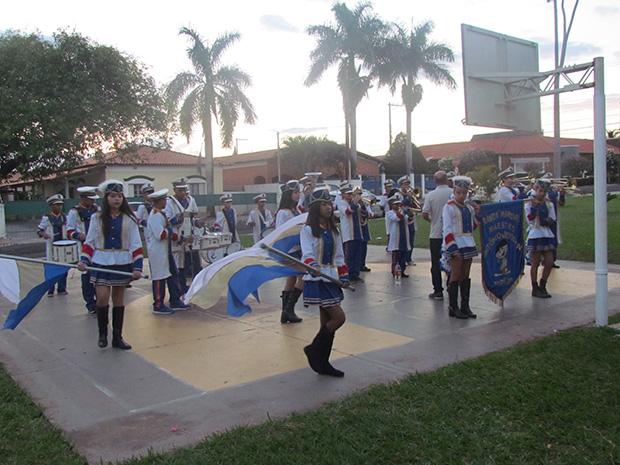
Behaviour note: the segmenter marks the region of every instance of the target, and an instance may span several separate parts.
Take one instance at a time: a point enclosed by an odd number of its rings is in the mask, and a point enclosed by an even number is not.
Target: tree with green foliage
[[[298,179],[306,172],[320,172],[328,167],[332,168],[342,177],[346,176],[347,151],[345,147],[325,137],[318,138],[314,136],[295,136],[284,138],[281,153],[282,159],[285,164],[289,175]]]
[[[393,95],[396,91],[397,87],[400,83],[401,96],[406,112],[406,127],[407,141],[406,145],[407,175],[414,169],[411,147],[412,135],[412,112],[422,99],[423,89],[418,79],[425,77],[435,84],[445,86],[451,89],[456,89],[456,82],[446,67],[445,63],[454,61],[454,53],[446,44],[432,41],[429,42],[429,37],[433,30],[433,23],[428,21],[415,27],[410,31],[400,25],[394,25],[394,32],[383,44],[377,53],[376,62],[373,72],[378,76],[379,86],[388,86]]]
[[[384,159],[386,174],[404,174],[408,173],[407,166],[406,151],[407,135],[401,132],[397,134]],[[420,150],[415,144],[411,144],[411,151],[412,155],[414,172],[421,174],[429,174],[429,165],[427,161]]]
[[[50,39],[36,34],[25,34],[11,31],[0,35],[0,182],[17,173],[24,179],[39,179],[47,175],[64,173],[80,165],[88,154],[101,154],[103,150],[129,148],[165,137],[168,123],[163,100],[152,78],[147,75],[142,64],[112,47],[97,44],[79,34],[59,31]]]
[[[356,177],[357,167],[357,133],[356,108],[367,93],[371,83],[370,70],[374,64],[375,49],[388,32],[388,27],[372,10],[371,2],[357,4],[353,10],[349,9],[345,3],[336,3],[332,8],[335,18],[335,24],[311,26],[307,29],[308,34],[317,37],[317,44],[310,56],[312,64],[304,85],[310,86],[318,82],[326,70],[334,64],[338,65],[338,83],[343,99],[343,108],[345,117],[346,145],[350,150],[350,178]],[[368,74],[362,75],[363,70],[368,70]]]
[[[180,35],[188,36],[191,42],[187,52],[195,72],[180,72],[167,86],[166,95],[171,105],[178,114],[179,124],[181,132],[189,141],[195,125],[200,124],[203,132],[205,155],[205,176],[207,180],[207,193],[214,194],[213,157],[213,119],[219,124],[222,147],[229,149],[232,145],[234,131],[241,111],[244,115],[244,123],[253,125],[257,118],[252,104],[243,91],[251,85],[251,77],[235,65],[226,67],[221,65],[222,54],[241,37],[239,33],[229,33],[221,35],[210,46],[206,45],[201,37],[195,30],[184,27],[180,31]]]
[[[459,158],[459,173],[466,175],[468,172],[477,170],[481,167],[491,166],[496,169],[498,165],[498,157],[496,153],[490,150],[472,149],[464,152]]]

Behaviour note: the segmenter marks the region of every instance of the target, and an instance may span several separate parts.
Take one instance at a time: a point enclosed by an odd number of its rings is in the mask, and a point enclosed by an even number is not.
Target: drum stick
[[[285,258],[289,260],[295,264],[301,266],[313,275],[318,277],[322,277],[335,284],[342,288],[344,288],[354,292],[355,288],[351,286],[343,287],[343,283],[337,279],[334,278],[299,260],[286,253],[271,247],[261,242],[260,247],[281,257]]]
[[[70,268],[78,268],[77,264],[72,264],[61,262],[56,262],[45,260],[30,258],[0,254],[0,258],[10,259],[23,261],[35,263],[46,264],[60,266]],[[87,266],[85,270],[92,271],[104,271],[110,273],[124,276],[133,277],[132,273],[120,271],[97,268],[98,267],[91,267]],[[143,274],[142,278],[148,279],[150,276]]]

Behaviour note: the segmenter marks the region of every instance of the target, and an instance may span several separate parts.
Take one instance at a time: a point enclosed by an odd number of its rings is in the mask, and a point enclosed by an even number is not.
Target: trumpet
[[[362,197],[360,197],[360,203],[367,207],[369,206],[371,207],[375,206],[377,202],[376,198],[369,199]]]

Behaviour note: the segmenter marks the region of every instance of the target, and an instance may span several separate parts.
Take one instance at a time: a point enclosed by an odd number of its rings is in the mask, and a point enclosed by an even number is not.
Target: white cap
[[[167,197],[169,192],[169,189],[165,188],[159,190],[152,193],[147,196],[148,199],[153,201],[162,199]]]

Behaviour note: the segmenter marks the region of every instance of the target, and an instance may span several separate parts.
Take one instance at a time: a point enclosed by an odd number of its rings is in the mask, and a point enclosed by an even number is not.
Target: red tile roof
[[[197,158],[196,156],[165,149],[154,148],[146,146],[142,146],[137,150],[136,154],[129,154],[125,155],[114,152],[109,152],[104,155],[106,165],[132,165],[136,164],[155,165],[193,165],[197,164]],[[93,164],[98,164],[94,159],[91,159]]]
[[[554,143],[553,138],[540,135],[513,135],[509,132],[473,136],[471,141],[423,146],[419,147],[426,159],[439,159],[456,155],[460,155],[467,151],[475,149],[482,150],[488,150],[500,155],[533,154],[548,154],[554,152]],[[583,139],[561,138],[561,146],[578,145],[580,154],[593,153],[593,140]],[[614,148],[611,144],[607,144],[609,148]]]

